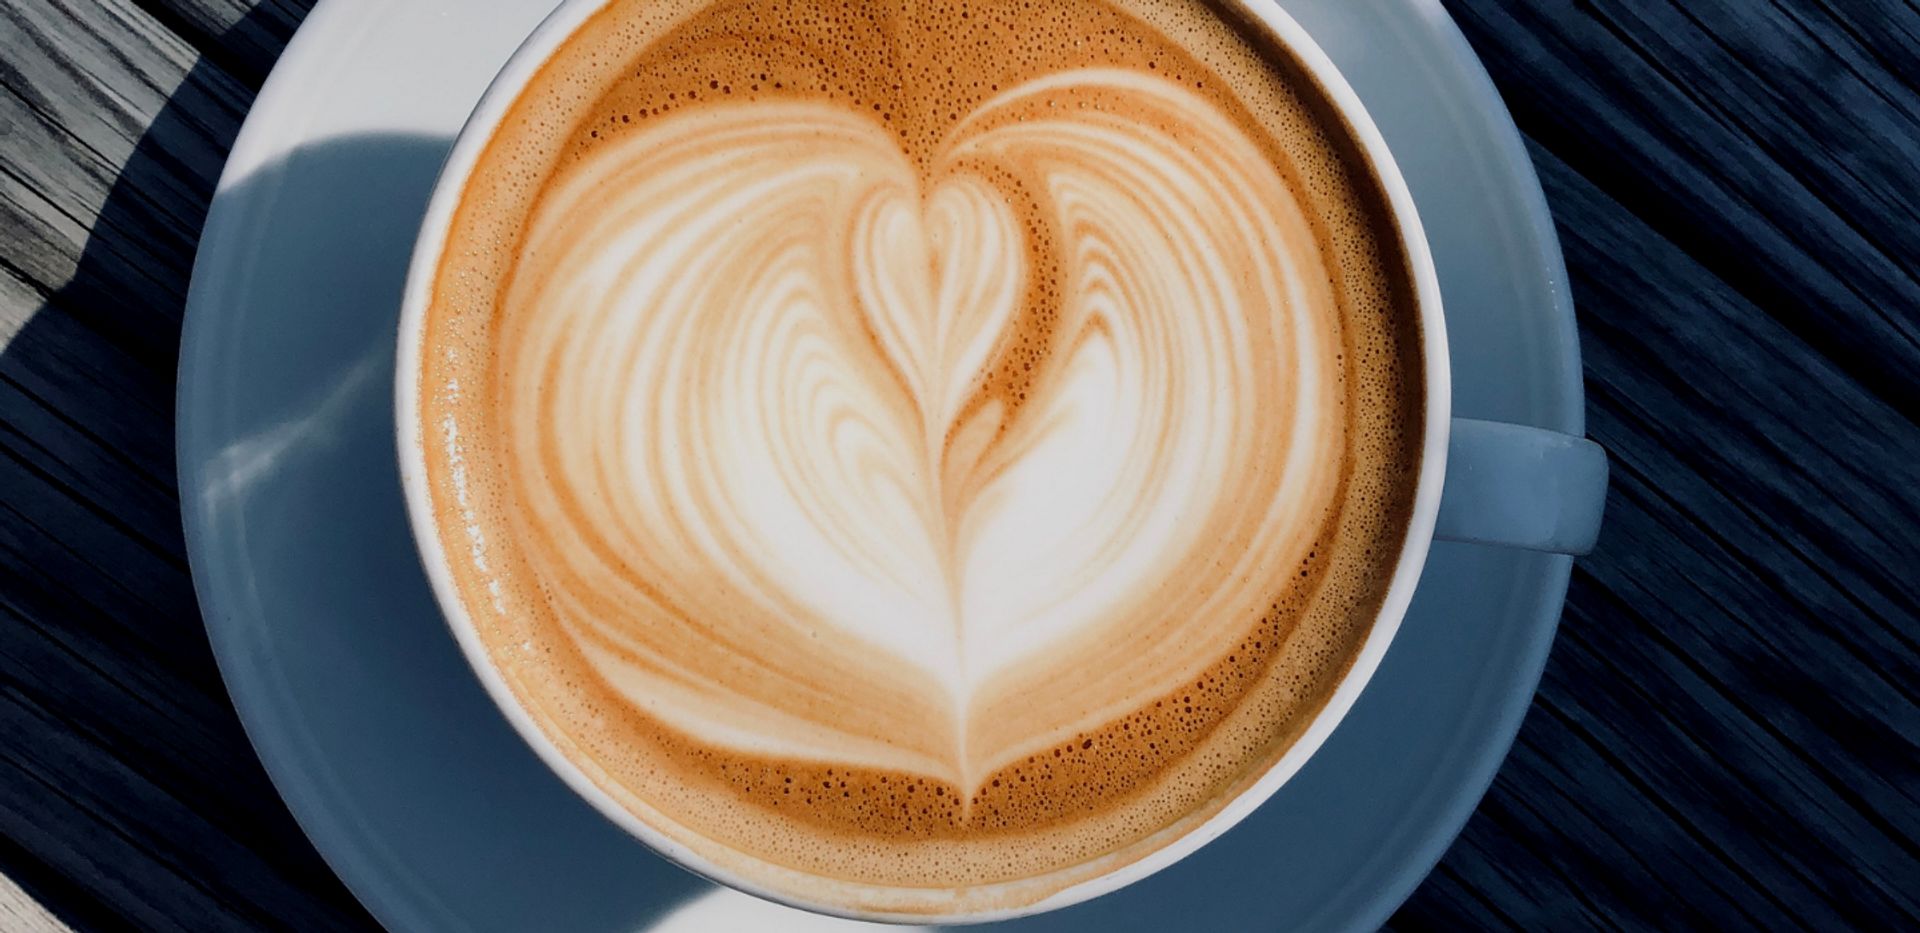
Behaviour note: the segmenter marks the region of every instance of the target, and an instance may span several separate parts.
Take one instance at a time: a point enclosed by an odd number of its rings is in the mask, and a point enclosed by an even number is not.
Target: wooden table
[[[1577,566],[1562,632],[1518,744],[1462,838],[1393,922],[1396,927],[1905,927],[1920,925],[1920,208],[1920,10],[1900,0],[1447,0],[1525,131],[1560,227],[1580,314],[1592,434],[1614,454],[1614,482],[1601,550]],[[172,452],[175,357],[190,261],[214,181],[250,102],[309,0],[0,0],[0,612],[0,927],[367,928],[372,923],[311,850],[252,756],[212,664],[190,586],[180,532]]]

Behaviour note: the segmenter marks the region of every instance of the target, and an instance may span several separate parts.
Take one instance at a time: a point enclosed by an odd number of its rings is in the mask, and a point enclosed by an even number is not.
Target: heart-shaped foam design
[[[1100,68],[1066,72],[1001,93],[959,124],[921,165],[881,118],[828,100],[780,100],[707,106],[668,116],[566,167],[527,226],[521,262],[502,302],[498,398],[523,551],[567,631],[603,678],[637,707],[709,742],[774,754],[914,771],[968,785],[1003,761],[1122,714],[1217,659],[1266,612],[1337,502],[1344,434],[1337,311],[1316,240],[1272,158],[1211,102],[1149,73]]]

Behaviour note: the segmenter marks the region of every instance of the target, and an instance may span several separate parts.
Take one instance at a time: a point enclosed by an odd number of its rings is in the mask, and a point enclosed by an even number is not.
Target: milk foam
[[[618,0],[580,32],[523,94],[469,181],[434,291],[419,416],[437,427],[425,452],[453,575],[496,663],[535,720],[596,783],[661,832],[768,885],[865,904],[912,912],[977,901],[1026,901],[1154,850],[1213,811],[1289,746],[1352,662],[1397,555],[1419,459],[1418,331],[1405,270],[1379,192],[1298,69],[1246,29],[1192,1],[924,4]]]
[[[1304,276],[1322,268],[1305,219],[1261,151],[1212,104],[1163,78],[1119,69],[1078,69],[1008,90],[956,126],[925,183],[882,121],[831,103],[785,101],[727,103],[678,115],[598,149],[561,176],[530,217],[521,272],[502,300],[501,425],[531,514],[520,536],[545,543],[526,552],[596,670],[633,702],[698,737],[758,751],[935,772],[961,788],[1026,748],[972,741],[974,701],[987,691],[1030,692],[1035,685],[996,676],[1072,637],[1111,628],[1172,575],[1257,554],[1281,565],[1297,562],[1332,499],[1343,452],[1327,399],[1336,392],[1330,293]],[[889,697],[849,688],[798,716],[785,684],[700,666],[707,654],[789,669],[840,649],[873,649],[949,715],[910,730],[862,714]],[[1000,168],[1035,190],[1062,266],[1048,338],[1056,345],[1018,400],[982,397],[988,365],[1018,339],[1023,286],[1036,281],[1027,229],[1005,195],[975,167]],[[1204,637],[1216,616],[1175,602],[1190,618],[1108,634],[1141,637],[1140,652]],[[1034,737],[1077,728],[1123,697],[1088,696],[1032,723]],[[1265,586],[1236,591],[1216,569],[1215,611],[1243,615],[1266,601]],[[1167,690],[1193,673],[1187,659],[1155,667],[1127,692]],[[1225,510],[1260,513],[1244,534],[1204,538]],[[1125,113],[1076,107],[1093,95],[1130,100]],[[1299,253],[1246,247],[1296,243]]]

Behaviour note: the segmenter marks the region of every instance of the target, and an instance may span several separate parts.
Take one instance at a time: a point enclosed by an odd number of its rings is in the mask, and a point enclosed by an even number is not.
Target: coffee
[[[1415,289],[1384,193],[1341,116],[1284,47],[1239,15],[1197,0],[921,3],[910,0],[613,0],[563,44],[523,91],[481,154],[457,206],[427,308],[419,410],[435,524],[462,604],[519,705],[586,776],[659,834],[777,893],[897,914],[1017,907],[1156,851],[1209,817],[1283,754],[1326,702],[1372,626],[1407,533],[1425,416]]]

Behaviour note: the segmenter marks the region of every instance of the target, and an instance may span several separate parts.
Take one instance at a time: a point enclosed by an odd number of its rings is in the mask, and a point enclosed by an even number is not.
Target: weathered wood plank
[[[11,764],[38,781],[4,790],[26,795],[0,807],[14,818],[0,827],[9,836],[70,802],[79,812],[42,828],[87,838],[85,856],[113,864],[117,876],[72,863],[64,867],[92,895],[122,906],[149,902],[188,929],[258,926],[277,916],[299,927],[292,915],[310,915],[314,927],[342,922],[338,892],[280,807],[232,716],[206,647],[183,568],[108,515],[15,458],[21,450],[0,442],[0,488],[7,491],[7,508],[0,511],[0,603],[11,615],[0,628],[0,657],[7,659],[0,697],[31,705],[24,712],[0,708]],[[98,884],[130,885],[131,899]],[[149,927],[135,912],[124,919]],[[78,813],[99,826],[88,830]],[[42,799],[55,790],[62,800]]]
[[[182,285],[170,271],[191,263],[197,230],[189,227],[188,220],[152,209],[139,213],[117,203],[109,216],[101,216],[101,205],[121,174],[119,162],[95,153],[8,88],[0,87],[0,119],[8,126],[10,146],[29,155],[14,162],[5,173],[7,189],[0,189],[8,211],[22,218],[26,233],[38,239],[37,249],[14,248],[8,251],[22,257],[15,264],[45,290],[53,291],[71,282],[72,273],[92,231],[112,231],[112,239],[94,247],[88,260],[101,268],[100,284],[155,297],[161,313],[121,314],[102,320],[103,326],[178,333],[179,322],[163,309],[184,306]]]
[[[126,618],[65,587],[0,569],[6,588],[0,607],[10,628],[3,640],[7,657],[21,668],[10,677],[5,693],[57,719],[62,728],[88,744],[68,747],[71,754],[117,762],[180,803],[179,813],[135,811],[128,818],[149,850],[166,853],[179,846],[201,846],[216,835],[216,843],[276,872],[302,877],[317,870],[310,853],[266,785],[217,684],[203,668],[208,659],[175,646],[173,659],[125,634]],[[195,622],[187,605],[186,616],[148,613],[138,634],[151,641],[179,635]],[[19,555],[23,542],[0,539],[0,554]],[[44,623],[56,609],[64,609],[61,628]],[[77,789],[69,793],[112,793],[112,788]],[[170,819],[176,822],[162,830],[148,820]],[[191,814],[188,838],[177,837]]]
[[[57,837],[68,849],[48,854],[80,861],[66,868],[106,895],[138,927],[181,930],[258,929],[277,924],[295,928],[323,928],[329,914],[312,910],[294,882],[272,877],[256,856],[240,851],[224,836],[206,831],[192,813],[125,763],[101,755],[54,716],[8,697],[0,697],[0,734],[11,740],[30,735],[37,738],[0,764],[0,829],[14,837],[35,833]],[[19,797],[30,794],[31,799],[16,807]]]
[[[24,0],[0,8],[10,40],[0,82],[102,157],[122,162],[195,62],[191,46],[118,0],[83,5],[66,0]],[[167,184],[156,177],[155,186]]]
[[[0,119],[9,124],[9,145],[21,157],[9,160],[11,174],[20,175],[60,213],[51,222],[69,218],[110,235],[96,238],[89,257],[101,264],[98,272],[76,281],[40,280],[48,290],[68,286],[67,304],[112,337],[111,328],[148,324],[152,314],[116,313],[127,296],[165,290],[147,309],[159,314],[159,326],[177,329],[185,282],[178,270],[190,265],[194,242],[228,145],[243,116],[250,93],[212,65],[192,70],[193,50],[128,7],[109,2],[90,15],[55,0],[20,0],[5,7],[6,27],[20,34],[20,48],[35,54],[10,56],[0,75],[0,87],[10,99],[0,103]]]
[[[0,265],[18,285],[4,294],[5,305],[0,307],[10,334],[34,316],[54,289],[48,282],[64,282],[71,276],[87,236],[88,224],[60,210],[53,200],[24,183],[4,165],[0,163],[0,221],[10,233],[0,254]],[[6,128],[6,140],[15,138],[12,124],[0,124]]]
[[[1616,194],[1693,257],[1822,354],[1845,361],[1854,377],[1904,411],[1920,410],[1920,320],[1900,311],[1920,306],[1920,286],[1911,273],[1909,235],[1874,227],[1902,256],[1861,235],[1859,223],[1874,223],[1882,204],[1910,200],[1912,164],[1897,155],[1911,141],[1910,106],[1888,106],[1885,98],[1912,100],[1906,85],[1880,85],[1878,94],[1863,90],[1838,57],[1803,39],[1790,17],[1771,18],[1758,53],[1766,62],[1766,79],[1715,84],[1710,95],[1688,76],[1739,73],[1744,65],[1726,50],[1727,37],[1671,14],[1654,18],[1664,3],[1552,1],[1520,6],[1482,2],[1449,4],[1506,87],[1527,88],[1509,101],[1527,132],[1605,190]],[[1724,18],[1738,25],[1784,4],[1735,4]],[[1723,114],[1730,101],[1764,117],[1740,125]],[[1863,163],[1839,153],[1890,153]],[[1849,191],[1831,206],[1820,196]]]
[[[212,63],[247,87],[259,87],[314,0],[266,0],[256,3],[245,0],[136,0],[140,8],[162,25],[192,45]]]
[[[55,276],[63,278],[70,273],[74,259],[60,244],[66,234],[84,238],[84,227],[70,221],[56,226],[35,221],[56,214],[42,197],[23,187],[9,174],[0,169],[0,224],[17,234],[4,254],[0,254],[0,339],[8,342],[38,313],[50,292],[35,283],[42,280],[46,269],[56,269]]]
[[[1482,877],[1475,871],[1471,880],[1454,864],[1443,864],[1435,869],[1432,878],[1441,879],[1441,884],[1431,880],[1422,888],[1424,895],[1422,908],[1417,911],[1401,911],[1392,918],[1387,929],[1402,931],[1424,931],[1495,930],[1516,928],[1518,924],[1501,906],[1519,901],[1520,892],[1509,883],[1506,876],[1488,872]],[[1468,866],[1468,871],[1487,868],[1490,864],[1484,853],[1472,849],[1472,842],[1461,842],[1460,846],[1464,857],[1455,857],[1455,863]]]
[[[0,361],[0,737],[10,752],[0,758],[0,868],[64,919],[81,926],[153,929],[363,928],[369,924],[293,826],[241,734],[209,655],[186,573],[173,477],[171,411],[178,330],[195,239],[226,151],[269,60],[259,44],[287,34],[287,7],[230,22],[234,43],[211,31],[196,37],[207,56],[134,4],[20,0],[0,7],[8,47],[0,63],[0,225],[0,295],[7,340]],[[248,69],[246,81],[234,79],[218,62]]]
[[[60,920],[17,884],[6,878],[0,876],[0,928],[19,933],[70,933],[71,928]]]
[[[156,372],[150,362],[110,343],[66,314],[55,296],[13,340],[10,353],[0,359],[0,382],[11,383],[19,391],[4,397],[4,405],[34,406],[78,420],[105,458],[124,458],[142,479],[169,489],[173,484],[169,411],[173,377],[165,371]],[[16,416],[0,408],[0,419],[11,420]]]

